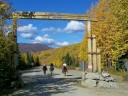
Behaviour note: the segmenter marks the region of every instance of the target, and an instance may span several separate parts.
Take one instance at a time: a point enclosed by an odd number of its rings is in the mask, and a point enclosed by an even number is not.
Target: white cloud
[[[18,27],[18,29],[16,29],[20,32],[25,33],[33,33],[37,31],[37,27],[34,27],[33,24],[29,24],[26,26]]]
[[[18,27],[17,31],[21,33],[18,33],[22,36],[21,37],[29,39],[35,38],[34,37],[37,31],[37,27],[34,27],[33,24],[29,24],[26,26],[24,26],[20,27],[22,26]]]
[[[55,40],[51,38],[50,37],[48,34],[46,34],[42,36],[37,36],[33,41],[33,43],[41,43],[47,45],[58,47],[62,46],[66,46],[70,44],[67,42],[60,42]]]
[[[64,28],[64,32],[65,31],[69,33],[77,32],[84,31],[85,26],[82,22],[76,21],[72,21],[67,24],[68,25]]]
[[[52,27],[48,28],[44,28],[40,31],[47,32],[61,32],[72,33],[79,32],[83,32],[85,27],[84,23],[77,21],[70,21],[66,26],[65,28],[56,28]]]
[[[34,37],[34,34],[28,33],[21,33],[21,36],[24,38],[30,39]]]
[[[54,40],[50,38],[48,38],[44,36],[40,37],[42,36],[37,36],[34,41],[34,43],[42,43],[48,45],[52,45],[50,44],[54,43]]]
[[[69,42],[56,42],[56,45],[61,46],[65,46],[69,45]]]
[[[61,32],[63,30],[61,28],[57,28],[52,27],[48,28],[44,28],[40,31],[47,32]]]
[[[49,36],[50,35],[46,34],[42,37],[47,38],[49,38]]]

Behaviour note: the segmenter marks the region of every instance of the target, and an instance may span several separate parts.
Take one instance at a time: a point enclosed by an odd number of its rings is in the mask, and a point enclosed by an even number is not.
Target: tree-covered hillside
[[[52,48],[46,45],[37,43],[36,44],[22,43],[17,44],[19,45],[19,49],[21,53],[32,52],[39,52],[40,51],[52,49]]]
[[[74,44],[72,45],[63,47],[49,50],[45,51],[41,51],[41,52],[34,53],[34,56],[38,56],[41,64],[43,64],[45,60],[48,64],[53,63],[58,67],[62,66],[63,63],[66,62],[69,64],[67,65],[76,66],[78,63],[79,59],[78,54],[79,56],[79,50],[80,44]]]

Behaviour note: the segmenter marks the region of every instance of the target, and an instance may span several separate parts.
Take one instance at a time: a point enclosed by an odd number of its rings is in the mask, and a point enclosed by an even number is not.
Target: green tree
[[[33,53],[32,55],[31,53],[30,58],[30,62],[33,63],[34,63]]]
[[[72,64],[72,59],[70,55],[69,54],[68,52],[66,55],[67,56],[62,57],[62,61],[64,62],[69,66],[73,65]]]
[[[39,57],[37,55],[35,65],[38,66],[40,66]]]
[[[18,50],[18,62],[17,69],[19,70],[23,70],[27,69],[27,65],[25,61],[25,58],[19,50],[19,47]]]

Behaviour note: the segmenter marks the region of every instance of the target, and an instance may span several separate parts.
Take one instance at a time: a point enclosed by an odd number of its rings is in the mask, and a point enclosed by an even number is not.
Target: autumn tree
[[[85,34],[83,39],[81,43],[80,42],[79,54],[78,52],[79,61],[81,62],[83,60],[87,61],[88,60],[88,56],[87,58],[88,54],[87,56],[88,52],[88,48],[87,50],[88,46],[88,41],[87,43],[88,40],[86,39],[88,39],[86,34]]]
[[[96,35],[97,45],[101,50],[102,64],[102,68],[105,64],[106,67],[113,68],[111,67],[116,68],[116,63],[120,57],[128,52],[128,45],[127,41],[128,31],[128,23],[127,25],[128,19],[127,20],[128,16],[127,7],[128,1],[126,0],[98,0],[100,1],[95,4],[93,4],[89,11],[88,10],[87,14],[96,18],[97,20],[97,22],[92,22],[92,26],[91,33]],[[87,42],[87,38],[84,38],[84,39],[81,44],[81,50],[86,45],[82,45],[83,42],[83,44]],[[87,46],[86,49],[85,50],[84,48],[85,52],[87,52]],[[86,33],[85,37],[87,35]]]
[[[12,13],[12,9],[10,5],[4,0],[5,1],[0,1],[0,90],[1,90],[10,86],[11,86],[11,82],[12,83],[14,78],[16,78],[16,72],[17,74],[16,68],[16,64],[15,66],[11,60],[12,58],[12,53],[13,55],[11,48],[12,50],[12,46],[14,42],[13,43],[12,39],[10,35],[7,35],[8,31],[9,30],[5,28],[7,28],[6,25],[7,17]]]
[[[128,9],[127,11],[128,5],[127,7],[128,3],[128,0],[111,0],[110,5],[110,9],[113,14],[114,19],[113,20],[114,26],[113,31],[116,35],[114,42],[114,45],[112,50],[113,60],[116,61],[118,60],[126,54],[128,54],[128,38],[127,40],[128,34]]]

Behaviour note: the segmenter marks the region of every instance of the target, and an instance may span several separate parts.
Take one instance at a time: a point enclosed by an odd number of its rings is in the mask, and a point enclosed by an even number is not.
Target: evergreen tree
[[[35,65],[38,66],[40,66],[39,57],[37,55]]]
[[[33,63],[34,63],[33,53],[32,55],[31,53],[30,58],[30,62]]]
[[[72,59],[70,55],[69,54],[68,52],[66,55],[67,56],[62,57],[62,61],[68,65],[69,66],[73,65],[72,64]]]
[[[25,57],[21,55],[23,54],[19,51],[19,47],[18,49],[18,62],[17,69],[19,70],[23,70],[27,69],[27,64],[25,62]]]
[[[29,52],[25,53],[27,54],[27,64],[30,69],[31,66],[31,62],[30,53]]]

